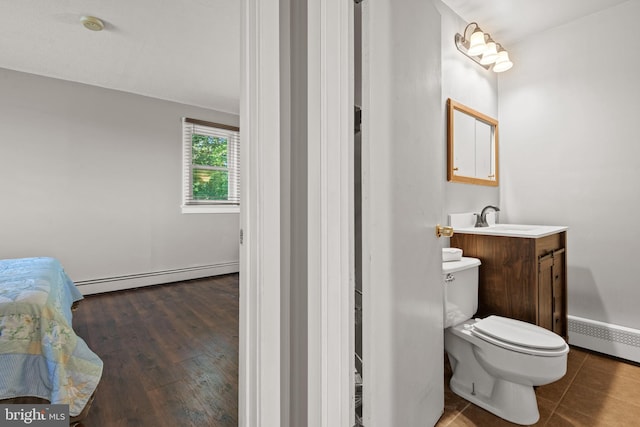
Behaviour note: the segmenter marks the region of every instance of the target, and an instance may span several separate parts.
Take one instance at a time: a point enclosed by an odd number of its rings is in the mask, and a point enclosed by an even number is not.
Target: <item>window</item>
[[[183,213],[234,212],[238,212],[240,199],[239,142],[239,128],[187,118],[183,118],[183,202],[182,209]]]

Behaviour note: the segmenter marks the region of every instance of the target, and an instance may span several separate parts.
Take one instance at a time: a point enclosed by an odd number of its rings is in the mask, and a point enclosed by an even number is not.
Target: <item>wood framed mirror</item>
[[[447,102],[447,181],[492,186],[498,186],[499,182],[498,161],[498,121],[488,116],[449,98]]]

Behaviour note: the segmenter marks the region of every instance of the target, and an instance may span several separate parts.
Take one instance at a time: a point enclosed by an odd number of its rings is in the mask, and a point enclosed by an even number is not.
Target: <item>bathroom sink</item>
[[[453,228],[455,233],[502,236],[513,237],[539,238],[567,230],[569,228],[565,226],[533,225],[529,224],[516,224],[502,223],[494,224],[495,217],[493,212],[488,212],[487,219],[490,225],[487,227],[474,227],[476,220],[476,214],[472,213],[459,213],[449,214],[449,223]]]
[[[496,224],[489,227],[495,230],[506,231],[532,231],[537,229],[538,228],[543,227],[541,226],[524,225],[514,224]]]

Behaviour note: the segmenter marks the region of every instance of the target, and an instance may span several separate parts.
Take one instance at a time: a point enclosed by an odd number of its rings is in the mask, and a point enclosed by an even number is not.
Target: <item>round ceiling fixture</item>
[[[104,29],[104,23],[98,18],[91,16],[82,16],[80,20],[84,27],[92,31],[100,31]]]

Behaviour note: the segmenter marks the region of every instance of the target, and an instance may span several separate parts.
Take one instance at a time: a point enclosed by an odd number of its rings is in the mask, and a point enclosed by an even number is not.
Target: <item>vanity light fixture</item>
[[[513,64],[510,60],[507,52],[500,44],[495,42],[488,33],[484,33],[477,23],[473,22],[466,26],[463,34],[456,33],[455,38],[455,43],[458,50],[484,68],[488,70],[492,68],[494,72],[502,72],[511,68]],[[472,31],[470,36],[467,38],[468,31]]]

